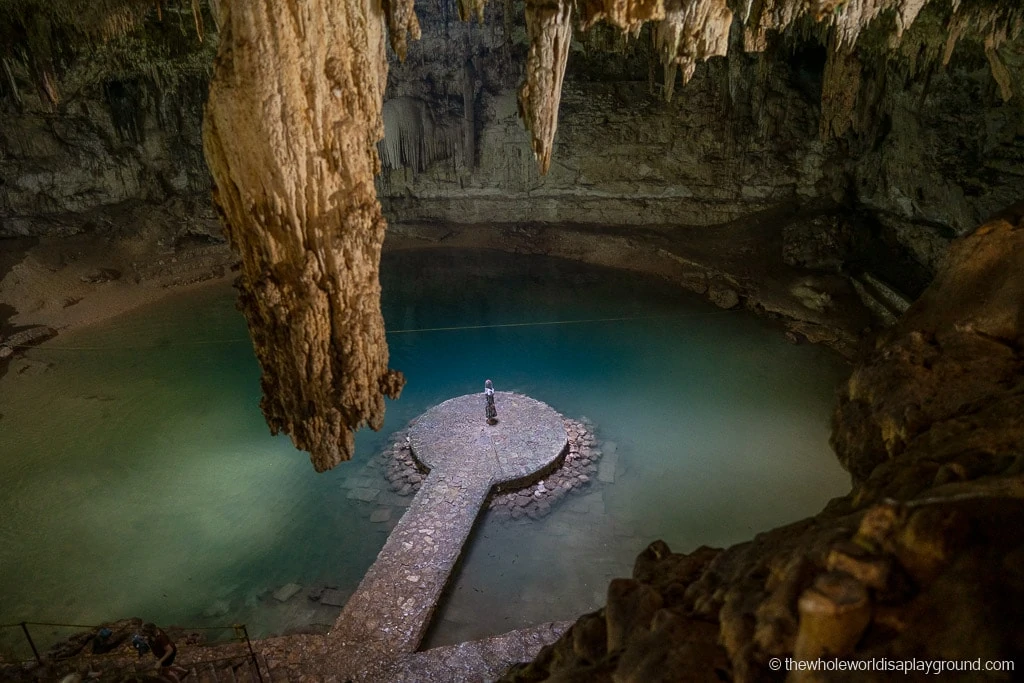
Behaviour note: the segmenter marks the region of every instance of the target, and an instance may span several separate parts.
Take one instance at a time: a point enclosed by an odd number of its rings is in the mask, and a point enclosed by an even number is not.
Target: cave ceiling
[[[189,24],[200,42],[216,30],[219,42],[205,118],[204,146],[227,236],[242,258],[240,297],[263,373],[263,411],[272,429],[290,434],[297,447],[309,451],[316,470],[323,471],[353,457],[355,429],[383,425],[384,396],[397,397],[405,380],[390,368],[380,306],[378,269],[385,224],[373,182],[381,167],[376,144],[383,136],[382,106],[388,71],[387,43],[401,60],[422,32],[412,0],[206,0],[5,0],[0,3],[0,31],[5,34],[4,72],[13,60],[26,64],[46,98],[56,106],[62,98],[57,77],[68,45],[98,44],[125,33],[154,12]],[[840,136],[870,115],[855,96],[867,56],[899,57],[917,74],[947,63],[961,40],[982,44],[987,66],[1005,101],[1019,96],[1019,84],[1000,49],[1021,33],[1024,8],[1012,0],[525,0],[523,7],[528,41],[518,107],[542,174],[551,166],[563,83],[573,40],[592,27],[605,23],[635,41],[645,26],[664,67],[664,96],[679,97],[678,81],[685,85],[700,62],[736,50],[760,53],[776,43],[812,36],[828,50],[821,95],[821,135]],[[485,0],[458,0],[457,9],[462,20],[486,21]],[[909,29],[919,21],[925,28],[908,41]]]

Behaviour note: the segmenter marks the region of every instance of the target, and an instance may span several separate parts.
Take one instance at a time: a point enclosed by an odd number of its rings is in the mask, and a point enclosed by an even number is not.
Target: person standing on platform
[[[495,404],[495,394],[491,380],[487,379],[485,383],[484,398],[485,396],[485,415],[488,424],[492,425],[497,423],[497,414]]]

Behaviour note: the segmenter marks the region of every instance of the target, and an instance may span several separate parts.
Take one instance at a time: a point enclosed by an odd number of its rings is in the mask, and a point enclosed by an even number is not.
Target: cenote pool
[[[676,551],[731,543],[818,511],[829,498],[846,492],[850,483],[827,447],[828,423],[835,387],[847,372],[843,361],[825,348],[789,345],[775,326],[743,313],[720,311],[702,299],[656,280],[558,260],[479,251],[435,250],[386,254],[381,278],[393,367],[404,370],[409,382],[400,400],[389,403],[385,429],[357,435],[357,459],[319,476],[286,437],[271,437],[258,408],[259,373],[231,287],[217,286],[180,294],[101,326],[62,335],[15,362],[0,383],[0,624],[35,620],[89,625],[127,616],[191,626],[245,622],[255,636],[332,623],[339,610],[307,599],[304,592],[281,604],[270,594],[286,583],[353,591],[402,511],[379,469],[368,465],[391,433],[437,402],[481,389],[486,377],[499,389],[525,392],[569,416],[593,420],[599,439],[618,453],[615,480],[568,499],[543,520],[506,521],[482,516],[425,645],[455,642],[551,620],[573,618],[602,604],[608,579],[630,574],[634,557],[651,541],[661,537]],[[372,503],[349,498],[356,482],[382,491]],[[370,522],[372,511],[392,504],[391,521]],[[508,323],[587,321],[523,326]]]

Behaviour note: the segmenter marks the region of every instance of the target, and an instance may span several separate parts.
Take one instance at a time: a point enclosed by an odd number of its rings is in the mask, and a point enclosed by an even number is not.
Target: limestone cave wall
[[[550,171],[542,176],[533,158],[529,137],[517,115],[516,94],[527,42],[518,4],[490,3],[485,9],[485,24],[460,23],[454,13],[432,5],[418,8],[424,37],[411,45],[405,64],[392,63],[388,96],[402,98],[385,107],[386,127],[404,134],[403,157],[393,137],[385,143],[385,168],[377,188],[389,220],[401,222],[487,222],[498,216],[507,221],[712,226],[767,210],[862,211],[870,214],[876,235],[933,271],[949,240],[1021,197],[1024,136],[1021,97],[1005,100],[980,38],[959,40],[944,67],[934,50],[947,43],[947,6],[927,5],[903,36],[900,50],[884,49],[889,23],[869,24],[858,43],[856,68],[842,82],[850,100],[845,123],[833,125],[827,70],[836,69],[828,34],[801,24],[779,34],[767,33],[763,52],[744,52],[740,16],[734,16],[729,54],[697,63],[687,85],[675,85],[670,101],[652,31],[644,27],[634,39],[601,24],[571,42]],[[1002,43],[998,51],[1014,85],[1021,83],[1024,43],[1019,37]],[[440,143],[414,141],[429,130]]]
[[[205,30],[198,34],[196,20],[182,5],[140,14],[135,30],[97,38],[73,32],[72,17],[58,14],[56,2],[50,15],[27,2],[8,0],[0,5],[0,31],[6,42],[0,57],[0,236],[62,236],[91,231],[124,235],[147,233],[170,241],[193,234],[205,239],[222,239],[209,198],[210,178],[202,152],[201,123],[218,37],[208,4],[202,4]]]

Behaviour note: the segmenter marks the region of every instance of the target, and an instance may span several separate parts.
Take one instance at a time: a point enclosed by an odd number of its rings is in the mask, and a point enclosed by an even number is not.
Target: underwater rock
[[[335,607],[343,607],[350,596],[350,591],[342,591],[332,588],[325,588],[321,594],[319,602],[324,605]]]
[[[231,608],[229,602],[225,600],[217,600],[209,607],[204,611],[203,616],[206,618],[216,618],[228,614]]]
[[[391,509],[385,507],[374,510],[370,517],[370,521],[374,523],[380,523],[388,521],[391,519]]]
[[[290,583],[283,586],[273,593],[273,597],[280,602],[286,602],[302,590],[302,586],[295,583]]]

